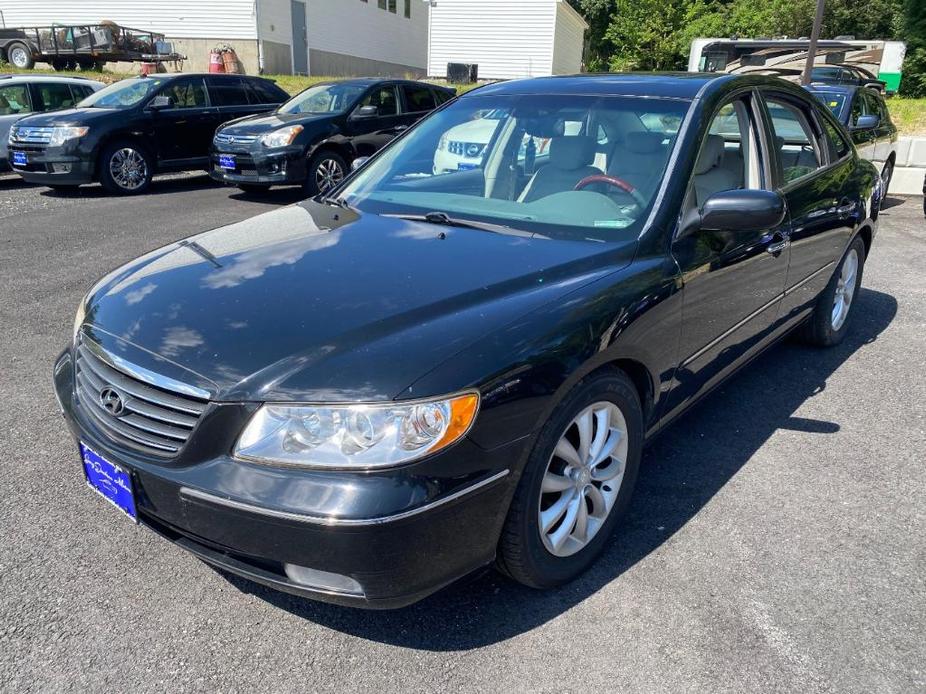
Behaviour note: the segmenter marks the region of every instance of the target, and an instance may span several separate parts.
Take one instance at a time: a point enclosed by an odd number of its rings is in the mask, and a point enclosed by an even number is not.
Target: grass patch
[[[887,104],[893,121],[902,135],[926,135],[926,98],[913,99],[913,98],[894,97],[887,100]]]

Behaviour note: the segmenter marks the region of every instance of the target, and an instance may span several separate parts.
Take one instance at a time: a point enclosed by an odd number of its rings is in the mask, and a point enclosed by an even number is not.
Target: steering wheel
[[[588,186],[597,183],[604,183],[614,187],[629,195],[642,208],[646,208],[648,201],[639,192],[634,186],[618,177],[604,174],[594,174],[586,177],[579,181],[573,189],[577,191],[582,190]]]

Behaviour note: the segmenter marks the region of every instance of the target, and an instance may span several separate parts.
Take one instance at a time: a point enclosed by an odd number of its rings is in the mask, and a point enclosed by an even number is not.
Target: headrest
[[[626,134],[624,140],[624,148],[630,152],[638,154],[652,154],[662,149],[662,143],[665,138],[665,134],[646,131],[633,131]]]
[[[550,146],[550,164],[561,170],[573,170],[590,165],[594,158],[596,144],[593,138],[583,136],[553,137]]]
[[[709,134],[700,153],[695,169],[695,174],[700,175],[706,173],[720,164],[724,153],[725,142],[721,135]]]

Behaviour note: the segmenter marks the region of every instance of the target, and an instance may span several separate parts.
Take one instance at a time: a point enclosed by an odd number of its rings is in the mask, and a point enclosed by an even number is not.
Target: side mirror
[[[379,110],[377,106],[373,105],[365,105],[355,110],[352,116],[352,118],[358,119],[375,117],[379,115]]]
[[[755,231],[774,228],[781,224],[785,216],[785,203],[781,195],[774,191],[751,189],[738,189],[716,193],[710,196],[703,205],[700,212],[700,228],[706,230]]]
[[[876,128],[880,123],[880,119],[878,115],[871,114],[860,116],[853,127],[854,130],[863,130]]]
[[[148,108],[154,111],[172,108],[174,105],[173,99],[171,97],[164,95],[157,95],[149,103]]]
[[[354,159],[351,164],[351,171],[356,171],[364,166],[368,162],[371,157],[367,156],[362,156]]]

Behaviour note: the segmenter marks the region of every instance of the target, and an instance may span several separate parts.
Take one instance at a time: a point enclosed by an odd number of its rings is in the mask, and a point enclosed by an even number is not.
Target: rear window
[[[69,86],[65,83],[47,83],[43,82],[36,85],[41,99],[43,103],[44,110],[49,111],[74,107],[75,102]]]
[[[25,84],[11,84],[13,85],[0,86],[0,116],[9,115],[17,115],[29,113],[32,111],[31,101],[28,88]]]
[[[249,98],[243,79],[239,78],[211,78],[208,83],[212,104],[216,106],[232,106],[245,105],[249,104]]]

